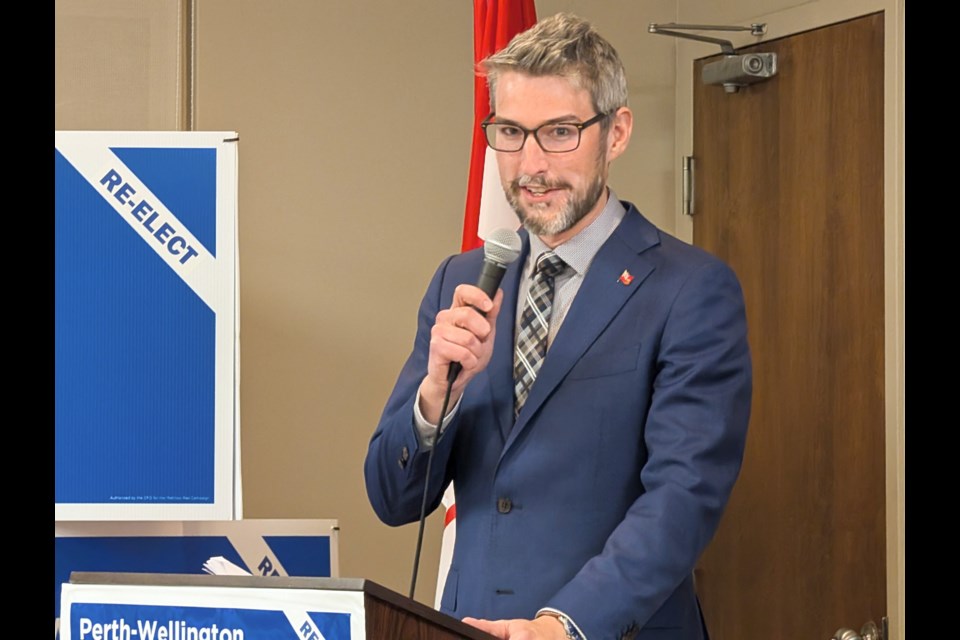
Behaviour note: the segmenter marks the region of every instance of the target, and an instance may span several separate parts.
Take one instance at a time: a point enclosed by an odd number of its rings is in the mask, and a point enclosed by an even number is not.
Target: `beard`
[[[523,175],[511,181],[504,190],[506,198],[524,227],[531,233],[541,236],[554,236],[569,230],[592,211],[605,191],[606,181],[604,171],[598,170],[592,180],[582,192],[575,192],[569,183],[561,180],[549,180],[541,175]],[[563,207],[552,216],[548,215],[548,203],[525,206],[520,199],[520,190],[525,187],[538,187],[544,189],[565,189],[570,196]],[[604,166],[602,157],[597,168]]]

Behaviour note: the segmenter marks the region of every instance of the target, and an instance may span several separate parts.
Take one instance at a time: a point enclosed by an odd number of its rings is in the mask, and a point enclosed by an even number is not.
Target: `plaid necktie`
[[[551,251],[546,251],[538,257],[537,262],[526,298],[515,349],[514,379],[515,383],[515,417],[518,415],[536,379],[538,371],[546,353],[550,319],[554,294],[554,278],[565,270],[567,266],[562,259]]]

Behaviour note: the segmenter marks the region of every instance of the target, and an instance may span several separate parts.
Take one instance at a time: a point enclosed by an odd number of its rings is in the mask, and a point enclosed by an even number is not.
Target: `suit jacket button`
[[[405,468],[409,459],[409,450],[405,445],[402,449],[400,458],[398,459],[398,463],[401,469]]]
[[[498,510],[501,514],[505,514],[509,513],[512,509],[512,501],[508,498],[499,498],[497,502],[497,506]]]

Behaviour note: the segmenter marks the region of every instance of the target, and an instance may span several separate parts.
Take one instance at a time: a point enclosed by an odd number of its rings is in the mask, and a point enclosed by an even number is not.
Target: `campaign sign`
[[[59,520],[226,520],[240,517],[236,411],[237,392],[237,135],[232,132],[59,132],[55,136],[55,519]]]
[[[63,586],[64,611],[60,635],[63,640],[358,640],[365,638],[363,592],[313,589],[250,587],[200,586],[77,584],[68,583]]]
[[[195,521],[119,522],[68,522],[56,524],[55,555],[55,619],[61,616],[61,590],[73,572],[103,572],[169,574],[202,574],[209,558],[221,558],[254,576],[339,577],[337,520],[253,520],[199,522]]]

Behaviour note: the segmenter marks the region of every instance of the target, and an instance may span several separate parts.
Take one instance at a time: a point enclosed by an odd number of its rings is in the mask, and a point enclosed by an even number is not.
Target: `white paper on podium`
[[[252,575],[249,571],[245,570],[221,556],[216,556],[209,559],[205,562],[202,568],[204,572],[213,575]]]

